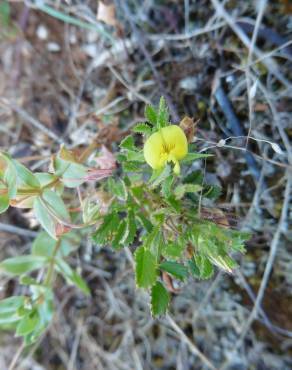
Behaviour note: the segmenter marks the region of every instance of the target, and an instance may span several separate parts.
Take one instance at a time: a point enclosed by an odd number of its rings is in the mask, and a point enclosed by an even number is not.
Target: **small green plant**
[[[0,41],[11,39],[15,38],[18,32],[17,27],[13,24],[11,20],[11,16],[10,5],[8,1],[1,1],[0,4]]]
[[[76,285],[85,294],[90,294],[89,287],[78,271],[74,270],[67,262],[68,256],[76,251],[80,243],[80,238],[89,235],[97,245],[119,250],[128,246],[134,252],[136,285],[140,288],[146,289],[151,297],[151,311],[154,316],[165,314],[169,306],[173,278],[184,282],[191,276],[197,279],[210,279],[214,273],[214,265],[230,274],[237,264],[231,255],[235,252],[244,252],[244,242],[249,235],[229,228],[224,217],[219,210],[206,208],[204,199],[214,200],[220,193],[218,188],[204,183],[202,172],[188,170],[193,161],[209,157],[209,155],[192,152],[185,133],[180,127],[171,124],[164,98],[161,98],[158,110],[148,105],[145,110],[146,120],[136,125],[132,133],[120,143],[120,151],[115,158],[106,148],[102,150],[99,157],[95,157],[96,145],[91,145],[81,155],[62,146],[57,154],[52,158],[49,173],[33,173],[5,152],[0,154],[0,212],[6,211],[9,206],[33,209],[34,214],[43,229],[33,242],[30,254],[8,258],[0,263],[0,272],[18,277],[20,284],[27,287],[24,295],[9,297],[0,302],[0,324],[2,328],[15,328],[17,336],[22,336],[26,344],[31,344],[42,334],[52,320],[54,303],[54,284],[57,275],[61,275],[67,283]],[[103,195],[103,202],[97,202],[95,193],[87,194],[86,185],[90,181],[94,181],[96,192]],[[217,212],[223,220],[223,226],[206,216]]]

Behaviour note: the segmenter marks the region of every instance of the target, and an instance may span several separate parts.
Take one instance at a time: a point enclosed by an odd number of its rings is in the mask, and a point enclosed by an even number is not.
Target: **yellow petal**
[[[175,125],[171,125],[161,129],[161,134],[170,151],[170,154],[174,155],[177,160],[183,159],[187,154],[188,150],[188,146],[187,139],[184,132],[183,131],[179,126]]]
[[[176,175],[179,175],[180,173],[180,166],[178,160],[177,162],[176,160],[175,165],[173,170]]]
[[[186,156],[188,149],[187,139],[182,129],[175,125],[171,125],[163,128],[149,137],[144,146],[144,156],[147,163],[154,169],[159,169],[164,167],[168,161],[172,161],[175,165],[175,173],[179,173],[179,166],[178,161]]]
[[[167,160],[167,156],[163,155],[163,139],[160,133],[161,132],[156,132],[149,137],[144,146],[144,156],[146,161],[153,169],[157,169],[162,168],[165,164]]]

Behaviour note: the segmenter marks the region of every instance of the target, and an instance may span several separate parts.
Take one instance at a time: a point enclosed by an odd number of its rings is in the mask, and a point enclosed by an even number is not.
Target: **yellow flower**
[[[147,163],[154,169],[160,169],[164,167],[168,162],[173,162],[174,166],[174,173],[179,175],[180,169],[179,160],[183,159],[187,154],[188,150],[188,146],[187,139],[183,131],[179,126],[175,125],[171,125],[161,129],[150,136],[145,143],[144,148],[144,156]]]

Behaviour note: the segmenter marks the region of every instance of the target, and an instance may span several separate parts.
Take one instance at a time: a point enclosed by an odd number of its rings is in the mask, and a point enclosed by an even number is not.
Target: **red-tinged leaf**
[[[57,223],[56,222],[55,230],[56,236],[59,237],[71,231],[72,229],[72,228],[63,224]]]
[[[106,178],[112,175],[114,169],[95,169],[93,168],[88,170],[88,173],[85,178],[86,181],[98,181],[102,179]]]
[[[6,188],[3,189],[1,183],[0,184],[0,214],[4,212],[8,209],[9,205],[9,196]]]
[[[100,155],[96,158],[95,157],[95,161],[100,169],[107,170],[105,169],[110,170],[108,169],[114,170],[116,167],[116,160],[112,152],[111,152],[104,146],[103,145],[100,151]]]
[[[26,209],[29,208],[33,208],[33,204],[36,197],[35,195],[16,195],[16,197],[15,198],[10,200],[10,205],[13,207]]]

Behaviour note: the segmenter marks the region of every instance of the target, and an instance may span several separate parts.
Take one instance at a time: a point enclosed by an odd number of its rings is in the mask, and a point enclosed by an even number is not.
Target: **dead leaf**
[[[164,282],[166,286],[167,290],[175,294],[178,294],[180,291],[180,289],[174,287],[172,277],[167,273],[163,271],[162,274],[162,279]]]
[[[230,228],[230,225],[228,220],[226,216],[223,211],[217,208],[208,208],[202,207],[201,210],[201,215],[203,219],[210,220],[215,223],[219,225],[224,228]]]
[[[268,109],[268,105],[266,104],[260,103],[256,103],[254,109],[257,112],[266,112]]]
[[[95,192],[95,194],[94,199],[99,206],[99,212],[104,215],[107,214],[109,208],[112,202],[112,196],[108,193],[102,190]]]
[[[180,127],[184,132],[187,138],[188,143],[191,143],[196,133],[196,132],[197,125],[199,121],[198,119],[195,123],[193,119],[187,116],[185,116],[181,121],[179,125]]]
[[[112,175],[114,168],[110,169],[96,169],[93,168],[89,169],[87,174],[84,178],[85,181],[98,181],[102,179],[106,178]]]
[[[103,145],[101,148],[99,156],[95,158],[95,162],[96,162],[98,167],[102,170],[112,170],[116,168],[116,160],[113,154]]]
[[[71,227],[67,226],[63,224],[57,223],[55,228],[56,236],[59,237],[71,231]]]
[[[113,4],[106,4],[101,1],[99,1],[98,5],[97,20],[100,21],[101,21],[111,26],[117,27],[116,13],[115,10],[115,5]]]
[[[33,203],[36,197],[35,195],[16,195],[16,197],[15,198],[10,200],[10,206],[17,208],[25,208],[23,209],[29,208],[33,208]]]

